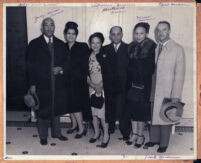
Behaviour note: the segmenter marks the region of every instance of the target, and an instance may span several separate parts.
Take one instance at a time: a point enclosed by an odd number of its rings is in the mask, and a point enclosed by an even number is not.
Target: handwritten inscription
[[[63,12],[65,11],[60,9],[59,9],[56,9],[49,11],[45,14],[44,14],[37,16],[34,17],[34,23],[36,23],[40,20],[45,18],[46,17],[53,17],[57,15],[62,13]]]
[[[178,159],[181,157],[176,156],[162,155],[147,155],[146,154],[145,159],[157,160],[160,159],[158,160],[163,159]]]
[[[130,7],[135,6],[135,4],[129,3],[115,3],[111,4],[103,3],[99,3],[97,4],[93,4],[92,6],[93,8],[97,8],[102,9],[100,10],[104,13],[109,12],[110,14],[114,14],[121,13],[126,11],[126,8]]]
[[[102,12],[110,12],[112,14],[117,13],[124,12],[125,7],[110,7],[108,8],[104,8],[103,7]]]
[[[189,6],[191,4],[185,3],[169,3],[161,2],[160,1],[159,6],[163,7],[170,6]]]
[[[148,16],[136,16],[137,20],[140,22],[145,21],[154,20],[155,18],[156,17]]]
[[[28,6],[26,7],[31,6],[44,6],[42,7],[46,6],[50,6],[54,7],[58,4],[56,3],[47,3],[43,4],[33,3],[19,3],[18,6],[25,6],[23,7]]]

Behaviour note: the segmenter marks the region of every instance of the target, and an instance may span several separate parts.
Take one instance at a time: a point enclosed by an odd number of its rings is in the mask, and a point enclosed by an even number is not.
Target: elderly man
[[[127,44],[122,41],[123,33],[122,28],[119,26],[113,26],[110,30],[109,39],[110,37],[111,42],[110,44],[105,46],[104,49],[107,54],[112,56],[114,62],[113,63],[115,78],[116,93],[117,93],[115,102],[116,104],[116,113],[114,113],[116,117],[116,119],[112,120],[110,124],[109,125],[109,133],[113,133],[115,129],[115,120],[119,120],[119,128],[124,140],[128,140],[131,129],[131,126],[128,113],[126,108],[125,105],[125,94],[126,88],[127,68],[129,60],[127,52],[128,52],[128,44]]]
[[[64,75],[66,72],[66,66],[68,58],[67,57],[67,53],[66,48],[64,42],[60,40],[54,36],[55,24],[52,18],[45,18],[42,22],[41,29],[42,35],[39,37],[31,41],[29,44],[27,52],[27,71],[30,89],[31,92],[37,94],[39,99],[40,105],[39,109],[36,112],[38,123],[38,129],[40,140],[41,145],[47,145],[48,129],[48,122],[51,121],[51,134],[52,138],[57,138],[62,141],[68,140],[66,137],[62,136],[60,126],[60,115],[67,113],[66,109],[67,109],[65,82]]]
[[[146,143],[144,148],[151,147],[157,144],[159,145],[157,152],[161,153],[166,152],[169,142],[172,124],[166,122],[161,119],[159,115],[164,98],[171,98],[173,103],[175,103],[181,100],[182,91],[184,82],[185,74],[185,56],[184,49],[180,45],[170,38],[170,29],[171,31],[170,23],[166,21],[162,21],[157,24],[156,30],[156,40],[159,40],[158,45],[156,49],[156,55],[155,59],[156,65],[155,76],[154,74],[155,85],[153,85],[152,90],[151,101],[154,101],[153,105],[152,116],[152,122],[150,130],[150,142]]]

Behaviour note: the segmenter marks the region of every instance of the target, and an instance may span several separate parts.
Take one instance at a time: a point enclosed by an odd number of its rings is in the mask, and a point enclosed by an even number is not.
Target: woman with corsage
[[[145,138],[143,133],[145,122],[151,120],[151,106],[150,97],[152,81],[152,74],[154,73],[155,65],[155,50],[156,46],[155,42],[148,37],[150,27],[149,23],[141,22],[136,24],[133,31],[133,39],[134,41],[129,44],[128,52],[129,58],[128,73],[128,77],[127,84],[128,82],[127,97],[127,101],[126,103],[129,110],[131,116],[132,128],[132,133],[129,140],[125,143],[128,145],[134,144],[134,148],[139,148],[145,143]]]
[[[102,33],[96,32],[89,37],[89,43],[91,50],[89,58],[89,74],[87,79],[89,87],[89,92],[91,108],[93,119],[94,134],[93,136],[89,141],[90,143],[94,143],[99,139],[101,135],[101,131],[99,127],[100,122],[101,123],[103,131],[103,135],[102,142],[99,146],[98,144],[97,147],[103,148],[107,147],[108,144],[110,139],[110,136],[108,132],[108,124],[109,122],[114,120],[115,117],[114,112],[114,81],[114,77],[112,69],[112,58],[104,53],[102,49],[102,46],[104,41],[104,37]]]

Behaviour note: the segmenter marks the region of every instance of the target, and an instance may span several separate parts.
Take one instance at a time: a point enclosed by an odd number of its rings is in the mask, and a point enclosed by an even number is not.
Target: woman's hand
[[[96,87],[95,90],[96,94],[100,95],[102,92],[102,87]]]

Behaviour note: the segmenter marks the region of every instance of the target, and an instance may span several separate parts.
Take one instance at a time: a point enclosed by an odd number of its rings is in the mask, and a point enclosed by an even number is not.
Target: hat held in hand
[[[179,101],[175,103],[174,104],[170,98],[164,98],[161,110],[160,111],[160,118],[164,121],[170,123],[177,123],[181,119],[183,112],[183,108],[185,104]]]
[[[33,108],[31,109],[38,110],[39,108],[39,101],[38,97],[36,93],[31,93],[31,91],[28,91],[28,94],[24,96],[24,101],[27,106]]]

